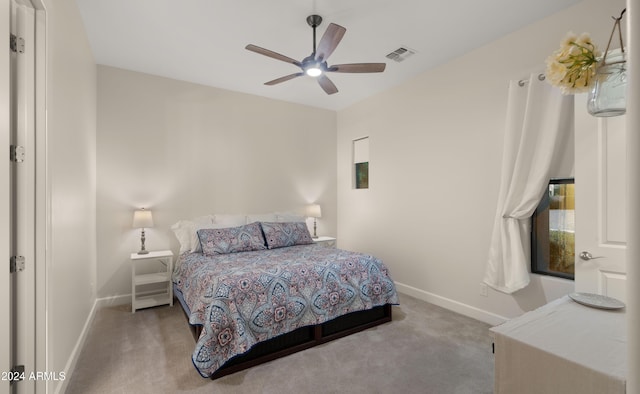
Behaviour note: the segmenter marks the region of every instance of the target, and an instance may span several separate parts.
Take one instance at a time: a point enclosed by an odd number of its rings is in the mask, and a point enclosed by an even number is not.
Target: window
[[[353,141],[353,151],[354,173],[354,189],[369,189],[369,137],[365,137]]]
[[[552,179],[549,184],[548,189],[534,213],[532,218],[531,271],[535,273],[560,277],[574,280],[575,242],[575,204],[574,179]]]

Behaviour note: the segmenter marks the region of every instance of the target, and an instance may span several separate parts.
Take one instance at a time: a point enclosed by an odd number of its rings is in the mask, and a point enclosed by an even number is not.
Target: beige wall
[[[129,255],[140,248],[140,232],[131,228],[134,208],[149,207],[153,212],[155,227],[147,231],[147,250],[171,248],[177,255],[178,245],[169,227],[177,221],[211,213],[261,213],[302,208],[308,203],[317,202],[322,205],[323,216],[318,222],[319,235],[336,234],[336,116],[333,112],[99,65],[98,70],[97,200],[98,274],[98,297],[128,296],[131,292]]]
[[[531,72],[544,71],[545,60],[558,46],[567,31],[588,32],[604,49],[613,25],[610,15],[619,15],[625,3],[621,0],[608,2],[589,0],[508,35],[440,67],[425,73],[400,86],[339,112],[338,117],[338,234],[340,247],[370,252],[384,259],[402,290],[436,303],[490,322],[518,315],[572,290],[574,283],[550,278],[534,277],[530,286],[512,296],[489,290],[489,297],[480,297],[479,290],[486,263],[498,193],[508,82],[526,77]],[[351,141],[362,136],[370,136],[370,190],[351,189]]]
[[[44,1],[47,14],[47,143],[46,150],[48,203],[50,207],[47,261],[47,315],[48,333],[47,344],[48,372],[63,371],[68,367],[85,324],[90,315],[95,299],[96,235],[95,206],[96,170],[96,67],[75,1],[71,0]],[[51,382],[47,382],[52,387],[65,382]]]

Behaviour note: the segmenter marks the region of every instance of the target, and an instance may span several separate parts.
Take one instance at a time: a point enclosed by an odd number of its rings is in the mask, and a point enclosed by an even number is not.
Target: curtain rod
[[[527,80],[523,79],[518,81],[518,85],[522,87],[523,86],[529,81]],[[546,77],[544,74],[539,74],[538,76],[538,80],[543,81],[547,78]]]

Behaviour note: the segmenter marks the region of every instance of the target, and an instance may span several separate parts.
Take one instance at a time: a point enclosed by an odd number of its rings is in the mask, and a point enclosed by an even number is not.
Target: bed
[[[272,223],[257,222],[232,228],[197,230],[202,250],[185,251],[179,257],[173,281],[176,296],[184,310],[197,342],[192,357],[193,364],[203,377],[217,378],[255,365],[387,322],[391,320],[391,305],[398,303],[396,291],[386,266],[377,258],[363,254],[314,244],[305,225],[279,225]],[[290,228],[297,226],[298,231],[283,231],[282,226]],[[269,226],[277,228],[280,233],[274,235]]]

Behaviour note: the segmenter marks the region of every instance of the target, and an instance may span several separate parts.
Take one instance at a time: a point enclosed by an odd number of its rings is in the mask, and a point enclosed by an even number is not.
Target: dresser
[[[495,393],[532,394],[547,393],[578,394],[624,394],[626,390],[626,364],[627,356],[626,315],[624,309],[616,310],[597,309],[579,304],[565,296],[542,307],[493,328],[495,348]]]

